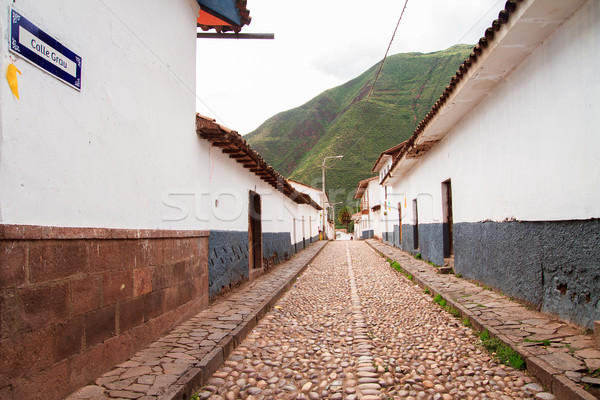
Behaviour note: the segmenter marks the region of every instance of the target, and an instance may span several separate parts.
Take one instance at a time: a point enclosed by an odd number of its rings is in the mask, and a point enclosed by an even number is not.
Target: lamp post
[[[335,156],[328,156],[323,159],[322,166],[322,198],[323,218],[322,216],[323,224],[323,231],[325,237],[326,218],[325,213],[325,199],[326,195],[325,188],[325,170],[326,160],[329,159],[336,159],[343,158],[343,155],[339,155]],[[334,221],[334,237],[335,235],[335,220]],[[334,217],[335,218],[335,214]]]

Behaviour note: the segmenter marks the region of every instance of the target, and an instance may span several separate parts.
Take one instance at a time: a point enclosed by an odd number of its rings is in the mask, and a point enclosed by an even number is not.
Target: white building
[[[210,230],[208,268],[210,294],[213,296],[243,280],[259,275],[265,270],[318,240],[321,207],[310,195],[320,194],[319,190],[297,183],[293,185],[280,175],[255,152],[238,133],[219,125],[212,119],[198,115],[196,128],[199,136],[205,140],[199,144],[205,148],[207,155],[205,169],[206,173],[199,183],[200,193],[196,196],[197,214],[194,218],[204,220]],[[183,202],[179,209],[188,209]],[[298,191],[294,186],[302,188]]]
[[[382,209],[379,216],[381,220],[381,237],[384,243],[397,246],[400,242],[400,230],[394,228],[398,226],[398,222],[402,217],[401,213],[402,208],[398,203],[390,187],[381,185],[381,183],[389,171],[399,155],[406,145],[406,141],[382,152],[374,164],[371,172],[378,173],[379,192],[379,196]]]
[[[354,198],[360,200],[360,211],[361,217],[358,223],[358,229],[361,235],[355,235],[355,239],[361,239],[376,238],[381,239],[382,235],[382,206],[380,194],[380,190],[378,177],[373,177],[361,181],[358,183]],[[357,230],[357,225],[355,221],[355,231]]]
[[[578,0],[568,1],[524,0],[506,3],[506,7],[459,70],[439,100],[419,126],[382,180],[401,207],[401,218],[394,223],[402,238],[398,245],[437,264],[454,255],[454,271],[497,288],[510,295],[586,327],[600,319],[600,222],[600,195],[598,154],[600,150],[600,78],[600,54],[596,50],[600,33],[600,2]]]
[[[208,305],[210,292],[216,293],[238,280],[260,274],[266,267],[294,253],[299,241],[316,236],[319,206],[308,196],[297,192],[233,133],[220,133],[225,140],[217,142],[201,137],[202,120],[195,115],[197,24],[202,22],[201,0],[139,1],[0,0],[1,59],[3,78],[0,87],[0,314],[0,397],[10,399],[61,398],[110,369]],[[249,21],[247,9],[232,6],[240,25],[216,27],[220,31],[237,30]],[[213,276],[214,264],[227,265],[222,275]],[[303,237],[293,221],[307,221]],[[248,156],[252,160],[238,164],[232,155]]]
[[[325,233],[325,238],[334,238],[334,231],[333,224],[329,220],[330,216],[329,213],[330,203],[327,195],[324,198],[322,190],[304,184],[290,179],[288,181],[297,191],[308,195],[319,205],[324,209],[319,212],[319,221],[317,235],[319,231]],[[323,230],[323,213],[325,218],[325,227]]]

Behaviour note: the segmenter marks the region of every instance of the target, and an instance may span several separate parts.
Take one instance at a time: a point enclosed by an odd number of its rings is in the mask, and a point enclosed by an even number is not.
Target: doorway
[[[296,219],[294,216],[293,221],[293,237],[294,249],[294,253],[296,253],[298,252],[297,243],[296,226]]]
[[[400,203],[398,203],[398,211],[399,229],[399,246],[402,247],[402,204]]]
[[[451,180],[449,179],[446,181],[442,182],[442,196],[443,218],[443,223],[444,257],[445,258],[451,257],[453,254],[453,220],[452,199],[452,195]]]
[[[302,227],[303,245],[303,249],[306,248],[306,241],[305,224],[305,216],[302,216]]]
[[[263,259],[262,250],[262,234],[261,211],[261,196],[257,193],[250,190],[249,195],[249,258],[250,270],[262,269],[262,263]]]

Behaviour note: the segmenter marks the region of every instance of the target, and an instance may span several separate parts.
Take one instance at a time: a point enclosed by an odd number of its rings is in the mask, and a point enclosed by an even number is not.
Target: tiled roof
[[[372,169],[372,172],[378,172],[387,160],[386,161],[386,156],[391,156],[394,162],[398,156],[404,148],[408,142],[405,141],[393,147],[382,152],[377,159]]]
[[[446,103],[457,86],[463,79],[471,67],[486,50],[491,42],[493,41],[496,34],[504,25],[508,23],[511,15],[516,11],[517,7],[523,0],[508,0],[505,4],[505,8],[499,12],[498,18],[494,20],[491,27],[487,28],[484,35],[474,47],[472,52],[468,58],[462,63],[456,73],[452,78],[440,97],[414,131],[410,138],[397,146],[402,146],[401,151],[397,154],[391,168],[382,181],[383,182],[387,179],[404,155],[417,158],[438,142],[428,142],[417,145],[417,139]]]
[[[197,114],[196,117],[196,132],[200,137],[209,141],[213,146],[221,148],[224,153],[264,181],[280,192],[299,204],[306,204],[311,206],[318,210],[323,209],[309,195],[300,192],[293,188],[291,184],[262,158],[238,133],[216,123],[214,119]]]
[[[287,179],[288,182],[305,187],[311,189],[321,192],[321,189],[319,189],[315,187],[310,186],[295,180],[289,179]]]
[[[415,130],[381,182],[385,184],[407,172],[417,163],[419,159],[431,149],[482,101],[502,82],[542,43],[583,5],[586,0],[508,0],[491,27],[486,29],[484,35],[450,81],[441,96]]]
[[[367,187],[369,182],[370,182],[375,180],[379,178],[376,176],[363,180],[362,180],[358,183],[356,191],[354,197],[356,199],[360,199],[363,195]]]

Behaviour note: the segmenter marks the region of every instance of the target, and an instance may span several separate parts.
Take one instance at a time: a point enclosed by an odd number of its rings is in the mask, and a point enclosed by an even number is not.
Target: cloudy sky
[[[373,0],[369,2],[354,0],[304,0],[300,2],[287,0],[247,0],[253,23],[244,27],[242,32],[275,33],[275,40],[197,39],[197,111],[242,134],[249,133],[270,117],[278,113],[301,105],[325,90],[339,85],[355,77],[382,59],[389,44],[406,0]],[[418,52],[424,53],[445,49],[457,43],[476,43],[504,5],[504,0],[409,0],[389,53]]]

